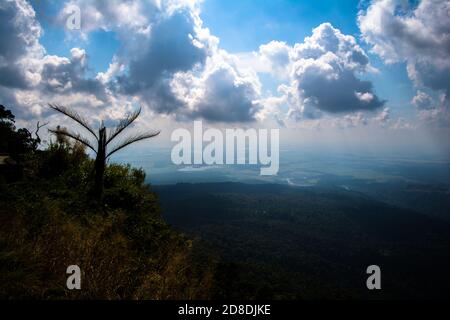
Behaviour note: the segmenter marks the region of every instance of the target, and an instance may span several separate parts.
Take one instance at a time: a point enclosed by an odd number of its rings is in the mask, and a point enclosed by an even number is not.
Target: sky
[[[335,1],[329,0],[304,1],[284,0],[262,1],[252,0],[228,1],[206,0],[149,0],[99,1],[81,0],[60,1],[50,0],[5,0],[0,2],[0,103],[13,110],[18,119],[18,124],[32,129],[37,121],[66,124],[64,119],[48,110],[47,103],[63,104],[73,108],[94,124],[102,120],[107,124],[113,124],[138,107],[144,109],[135,129],[157,128],[163,131],[159,140],[151,143],[170,146],[170,133],[177,127],[192,128],[194,120],[201,120],[211,127],[278,128],[282,130],[280,144],[300,148],[306,145],[321,148],[355,148],[362,152],[421,151],[449,156],[450,99],[450,2],[443,0],[424,0],[420,1],[392,0]],[[68,28],[67,21],[79,17],[80,28]]]

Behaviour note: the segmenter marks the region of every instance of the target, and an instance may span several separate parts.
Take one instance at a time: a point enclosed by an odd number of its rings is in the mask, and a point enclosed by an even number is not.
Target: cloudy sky
[[[47,109],[47,102],[72,106],[94,123],[102,119],[109,124],[141,105],[144,111],[137,127],[159,127],[168,137],[173,127],[192,126],[192,120],[201,119],[213,127],[275,127],[283,129],[285,141],[316,143],[327,141],[334,145],[350,144],[388,146],[406,145],[414,149],[447,150],[450,125],[450,2],[445,0],[315,1],[276,0],[272,1],[162,0],[76,0],[64,1],[42,0],[1,0],[0,5],[0,103],[12,109],[20,120],[19,124],[32,128],[36,121],[63,121]],[[73,17],[74,8],[80,8],[81,29],[67,28],[67,20]]]

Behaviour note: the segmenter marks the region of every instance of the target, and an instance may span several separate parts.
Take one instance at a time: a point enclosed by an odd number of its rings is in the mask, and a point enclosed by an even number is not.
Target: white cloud
[[[128,0],[119,2],[105,1],[71,0],[67,4],[83,7],[81,35],[89,41],[90,33],[97,30],[114,31],[121,45],[107,69],[93,76],[89,69],[89,53],[81,48],[73,48],[69,57],[47,55],[39,41],[42,31],[31,6],[22,0],[9,0],[0,4],[2,34],[8,34],[10,45],[0,47],[0,69],[12,78],[3,77],[0,81],[0,91],[5,100],[22,108],[21,116],[45,115],[45,103],[60,102],[81,108],[93,119],[99,118],[114,119],[138,104],[148,107],[148,111],[178,119],[204,118],[211,121],[240,122],[272,119],[282,126],[290,119],[309,121],[330,117],[340,117],[340,126],[364,125],[374,119],[384,122],[389,118],[389,110],[385,109],[371,119],[365,112],[383,109],[384,102],[375,93],[371,82],[362,80],[361,74],[376,70],[370,65],[368,57],[353,36],[344,34],[329,23],[324,23],[313,30],[311,36],[292,46],[280,41],[272,41],[259,47],[259,52],[231,54],[220,48],[218,39],[204,26],[200,17],[198,1],[177,0],[163,1]],[[406,59],[411,77],[422,83],[434,82],[433,78],[425,78],[423,70],[443,67],[446,59],[420,60],[412,55],[402,58],[408,50],[388,47],[386,39],[374,46],[374,50],[388,61]],[[264,92],[257,73],[270,73],[282,83],[277,97]],[[384,29],[378,29],[373,19],[364,21],[365,30],[377,30],[365,40],[373,41]],[[435,13],[425,5],[420,17]],[[432,30],[441,28],[445,34],[446,23],[436,23]],[[445,50],[439,47],[434,57],[442,57]],[[370,8],[359,17],[361,26],[364,14],[372,14]],[[68,13],[62,10],[61,19]],[[434,31],[432,38],[440,35]],[[409,67],[409,61],[415,62]],[[390,1],[379,1],[384,4]]]
[[[289,68],[291,64],[291,58],[292,48],[288,46],[285,42],[276,41],[272,41],[267,44],[261,45],[259,49],[259,55],[261,60],[261,64],[267,66],[271,72],[278,76],[282,78],[289,76]]]
[[[113,31],[121,42],[121,48],[114,57],[108,69],[95,75],[90,72],[88,52],[81,48],[73,48],[69,57],[47,55],[44,48],[39,42],[42,31],[32,7],[25,0],[9,1],[0,3],[0,30],[2,34],[0,53],[0,67],[2,74],[0,85],[4,103],[11,105],[17,115],[25,118],[45,115],[45,105],[49,102],[58,102],[82,108],[89,118],[115,118],[120,105],[128,106],[122,108],[124,112],[129,109],[130,104],[147,106],[153,112],[174,116],[178,119],[203,118],[213,121],[253,121],[259,108],[260,86],[257,74],[249,69],[241,68],[236,57],[219,48],[219,40],[203,27],[199,14],[198,1],[182,0],[158,1],[129,0],[123,1],[104,1],[72,0],[67,2],[60,12],[59,22],[63,25],[68,13],[66,9],[75,4],[82,9],[81,39],[88,41],[90,33],[97,30]]]
[[[90,12],[83,19],[82,33],[87,37],[91,31],[98,29],[111,30],[117,33],[122,44],[123,48],[115,57],[108,71],[96,76],[115,95],[123,97],[131,96],[138,97],[140,104],[147,106],[157,113],[173,115],[178,119],[195,118],[199,117],[214,121],[253,121],[258,108],[259,82],[255,73],[249,76],[249,71],[242,70],[236,62],[236,57],[219,48],[219,40],[211,34],[208,29],[203,27],[199,14],[198,1],[173,1],[153,2],[134,0],[122,1],[119,7],[110,1],[102,1],[72,0],[68,5],[78,5]]]
[[[431,109],[435,107],[433,104],[434,104],[433,99],[426,93],[422,91],[418,90],[416,96],[414,96],[412,100],[412,104],[416,106],[419,110],[424,110]]]
[[[358,21],[364,40],[372,45],[372,51],[380,56],[386,63],[405,62],[409,78],[419,87],[426,87],[439,92],[443,92],[444,96],[440,103],[432,103],[430,97],[420,90],[412,102],[421,110],[421,118],[426,119],[442,117],[441,121],[434,121],[434,123],[448,123],[450,118],[450,103],[449,99],[450,91],[450,2],[445,0],[422,0],[418,2],[413,2],[398,0],[380,0],[371,2],[367,9],[359,12]]]
[[[329,23],[324,23],[313,30],[312,35],[306,38],[302,43],[298,43],[291,47],[282,42],[274,42],[261,46],[259,54],[262,59],[269,61],[273,74],[283,73],[289,75],[290,83],[280,86],[279,91],[285,98],[286,103],[291,107],[287,116],[295,120],[308,119],[316,119],[322,117],[324,113],[333,114],[342,114],[360,111],[372,111],[385,105],[374,92],[372,82],[360,80],[359,75],[366,72],[371,72],[375,70],[370,64],[368,57],[352,36],[343,34]]]
[[[180,110],[179,117],[192,118],[203,118],[211,121],[242,122],[252,121],[256,119],[256,114],[262,106],[259,104],[261,85],[255,72],[250,69],[239,69],[237,57],[215,47],[212,54],[207,57],[204,67],[200,70],[195,70],[177,74],[172,83],[178,97],[186,106],[185,110]]]
[[[362,102],[366,103],[370,103],[375,97],[373,93],[369,92],[355,92],[356,97]]]
[[[374,120],[379,123],[382,124],[383,124],[389,121],[391,116],[390,115],[390,110],[389,108],[385,108],[379,113],[374,118]]]
[[[45,51],[38,41],[42,33],[42,29],[35,19],[35,14],[33,9],[26,1],[22,0],[13,1],[9,0],[0,2],[0,71],[1,75],[0,80],[0,86],[23,89],[33,85],[36,81],[36,71],[35,60],[42,56]]]

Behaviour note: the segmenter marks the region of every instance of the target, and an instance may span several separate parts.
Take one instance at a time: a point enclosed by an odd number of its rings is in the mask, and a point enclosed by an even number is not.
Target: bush
[[[197,243],[171,229],[162,219],[157,197],[144,182],[145,176],[144,171],[122,165],[112,164],[106,167],[104,201],[93,201],[89,194],[92,178],[93,161],[85,154],[84,147],[65,141],[58,141],[42,151],[31,149],[23,154],[25,174],[22,180],[11,183],[0,182],[0,299],[42,299],[208,299],[213,276],[213,264],[203,262],[193,256]],[[66,285],[66,267],[73,264],[80,266],[82,273],[82,290],[67,290]]]

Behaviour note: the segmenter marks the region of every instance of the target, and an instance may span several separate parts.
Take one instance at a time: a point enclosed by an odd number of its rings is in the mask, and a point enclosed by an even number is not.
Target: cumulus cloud
[[[84,50],[77,48],[72,48],[70,58],[56,56],[47,54],[45,48],[40,44],[39,39],[43,32],[41,26],[37,21],[35,11],[29,3],[23,0],[9,0],[0,2],[0,31],[2,35],[0,39],[0,90],[2,98],[2,102],[12,109],[20,117],[26,119],[40,116],[46,104],[56,98],[60,98],[64,103],[68,102],[85,101],[88,96],[93,104],[82,104],[86,106],[99,105],[102,99],[104,103],[108,100],[104,85],[98,79],[87,77],[88,65],[88,57]],[[74,101],[75,97],[79,98]]]
[[[204,45],[200,43],[199,39],[195,38],[194,21],[190,13],[185,11],[180,11],[165,19],[153,26],[151,33],[146,41],[142,43],[143,48],[140,53],[131,59],[128,65],[129,73],[118,78],[118,89],[123,93],[129,95],[138,94],[142,96],[144,101],[148,104],[155,110],[162,113],[170,113],[183,106],[182,101],[178,99],[171,90],[170,83],[175,73],[180,72],[186,72],[204,64],[208,52]]]
[[[448,65],[448,55],[450,51],[450,41],[449,37],[450,31],[450,3],[445,0],[422,0],[416,3],[398,0],[378,0],[371,3],[366,10],[360,12],[358,18],[359,27],[365,40],[373,45],[373,51],[378,54],[389,63],[405,61],[412,65],[417,62],[427,62],[436,66],[443,65]]]
[[[210,34],[209,30],[203,27],[199,14],[198,1],[173,0],[164,2],[131,0],[121,2],[119,7],[110,1],[101,1],[73,0],[66,6],[77,5],[88,8],[88,16],[83,16],[82,33],[86,36],[93,30],[102,29],[116,32],[122,44],[122,49],[116,55],[113,63],[108,71],[98,76],[114,95],[138,97],[140,103],[157,113],[173,115],[178,119],[202,118],[214,121],[251,121],[255,119],[259,91],[254,85],[257,80],[249,81],[234,61],[234,57],[218,47],[218,38]]]
[[[448,110],[450,106],[449,96],[450,92],[450,2],[443,0],[424,0],[417,2],[394,0],[380,0],[371,2],[367,8],[359,13],[358,22],[364,40],[371,44],[373,52],[379,55],[387,63],[406,62],[409,78],[419,87],[426,87],[444,94],[444,98],[441,103],[432,104],[428,95],[419,91],[413,102],[418,108],[425,112],[429,110],[428,114],[431,118],[438,117],[445,117],[447,122],[450,117]]]
[[[355,127],[368,124],[368,121],[362,112],[356,112],[356,113],[344,116],[343,118],[346,123],[346,126],[344,127]]]
[[[45,56],[42,61],[41,82],[40,84],[43,91],[50,93],[67,93],[76,92],[94,94],[100,98],[106,98],[103,85],[100,81],[94,78],[90,78],[86,76],[88,66],[87,61],[87,55],[84,49],[77,48],[71,48],[71,57],[69,58],[54,56]]]
[[[213,121],[234,121],[243,122],[255,120],[255,115],[258,109],[258,104],[256,101],[258,97],[258,92],[253,85],[253,83],[237,75],[235,70],[221,67],[207,75],[203,92],[193,106],[193,116],[202,118]]]
[[[273,42],[260,47],[260,56],[269,61],[275,73],[287,68],[290,76],[290,84],[281,86],[279,90],[285,97],[290,107],[289,116],[298,120],[305,118],[320,118],[324,112],[332,114],[374,110],[383,106],[385,101],[380,100],[375,93],[371,82],[358,78],[363,73],[376,70],[370,65],[368,57],[352,36],[343,34],[329,23],[323,23],[313,30],[311,36],[305,38],[304,42],[298,43],[291,47],[281,42]]]
[[[442,93],[435,99],[431,97],[424,92],[418,91],[417,95],[413,99],[413,104],[415,104],[419,111],[419,118],[426,123],[438,127],[450,127],[450,106],[449,99],[446,93]]]
[[[285,97],[281,96],[280,97],[272,96],[268,97],[257,101],[260,105],[260,107],[256,116],[259,121],[267,121],[274,120],[277,125],[282,128],[287,127],[285,120],[285,115],[282,110],[282,106],[286,103]]]
[[[59,23],[64,24],[71,7],[75,5],[83,9],[81,32],[69,33],[70,37],[81,35],[81,40],[88,41],[91,32],[102,30],[115,33],[121,45],[107,69],[94,76],[89,66],[89,54],[83,48],[72,48],[68,57],[48,55],[39,41],[42,30],[32,6],[24,0],[9,0],[0,3],[0,30],[2,34],[0,41],[0,91],[5,103],[10,104],[17,114],[24,118],[41,115],[47,102],[60,102],[81,108],[92,118],[103,117],[108,118],[116,116],[121,104],[124,111],[137,104],[147,106],[152,112],[171,115],[179,119],[204,118],[213,121],[247,122],[255,120],[259,108],[260,84],[256,73],[244,70],[236,63],[238,58],[219,48],[219,40],[203,27],[199,14],[198,1],[190,0],[147,1],[141,0],[107,1],[70,0],[64,5],[59,16]],[[104,110],[108,105],[108,113]]]
[[[25,0],[11,1],[9,0],[0,2],[0,71],[1,75],[0,80],[0,85],[6,87],[23,89],[29,87],[35,80],[35,68],[32,62],[38,56],[42,55],[44,50],[39,43],[39,38],[42,32],[40,25],[36,22],[33,8]]]
[[[203,118],[211,121],[240,122],[247,122],[255,120],[260,107],[259,101],[261,84],[255,72],[248,69],[242,69],[238,67],[238,61],[237,57],[222,50],[214,46],[212,54],[208,56],[204,65],[200,70],[194,70],[187,72],[177,73],[171,84],[177,96],[184,103],[186,107],[178,113],[177,117],[192,118]]]
[[[357,77],[357,73],[367,71],[369,67],[369,61],[366,55],[352,36],[344,35],[337,29],[333,28],[328,22],[314,29],[312,36],[305,39],[304,43],[296,44],[294,48],[294,55],[296,59],[293,72],[294,83],[300,96],[306,99],[313,99],[316,107],[321,110],[331,112],[344,112],[362,110],[373,110],[380,107],[385,103],[374,94],[371,82],[361,80]]]
[[[270,69],[269,70],[277,76],[284,77],[289,75],[289,67],[291,63],[291,56],[292,48],[284,42],[276,41],[272,41],[267,44],[261,45],[259,49],[259,53],[261,60],[262,65],[268,65]]]
[[[59,15],[58,20],[61,25],[64,25],[68,16],[72,14],[73,5],[83,9],[82,15],[81,32],[83,37],[88,37],[90,32],[100,29],[106,31],[123,31],[121,35],[125,37],[127,33],[135,38],[135,34],[148,34],[150,27],[150,20],[156,19],[161,12],[156,2],[152,1],[147,1],[144,5],[144,1],[126,0],[121,1],[113,0],[99,0],[95,1],[89,0],[71,0],[66,2]]]
[[[59,101],[79,107],[93,117],[120,118],[120,110],[125,111],[139,103],[155,113],[172,116],[179,120],[203,118],[210,121],[243,122],[272,118],[283,127],[287,117],[295,120],[316,119],[331,115],[340,115],[349,126],[365,124],[366,115],[362,112],[382,109],[385,102],[376,95],[371,82],[361,78],[362,74],[376,70],[370,65],[368,57],[353,36],[346,35],[328,23],[321,24],[302,42],[291,46],[284,42],[272,41],[259,47],[259,51],[240,55],[231,54],[220,48],[219,41],[202,23],[197,0],[146,1],[142,0],[108,1],[70,0],[61,10],[59,19],[62,24],[71,5],[76,5],[83,9],[80,37],[88,42],[91,32],[102,30],[112,32],[117,36],[120,46],[108,68],[95,75],[89,67],[89,53],[82,48],[73,48],[67,57],[48,55],[39,41],[42,31],[32,7],[24,0],[7,0],[0,3],[0,30],[4,36],[0,41],[0,88],[3,98],[34,116],[41,114],[46,103]],[[417,60],[409,69],[410,75],[433,88],[442,87],[436,79],[424,77],[424,70],[443,70],[444,59],[428,64],[428,60]],[[285,83],[278,88],[279,95],[263,94],[257,72],[268,72]],[[394,51],[377,49],[379,54],[398,59],[402,55]],[[389,118],[388,112],[381,111],[380,120]],[[361,12],[359,23],[363,25]],[[436,78],[448,76],[443,73]],[[441,27],[445,31],[445,22]]]
[[[384,108],[379,114],[374,117],[374,120],[378,122],[379,123],[383,124],[389,121],[390,119],[390,109],[388,108]]]
[[[425,110],[434,108],[433,101],[433,99],[426,93],[422,91],[418,90],[416,96],[413,97],[412,102],[419,110]]]

